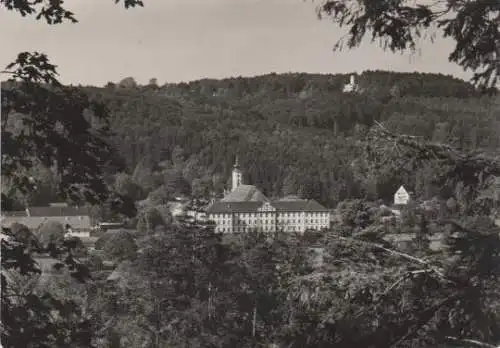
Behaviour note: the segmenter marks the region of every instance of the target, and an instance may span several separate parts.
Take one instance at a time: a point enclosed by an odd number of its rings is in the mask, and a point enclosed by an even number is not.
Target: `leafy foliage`
[[[2,186],[2,209],[15,207],[16,190],[26,194],[40,189],[31,173],[35,167],[54,168],[57,191],[55,196],[75,202],[95,204],[109,198],[109,191],[103,177],[106,170],[119,168],[123,164],[106,139],[111,135],[108,124],[106,107],[90,99],[80,90],[63,86],[57,80],[56,66],[50,63],[46,55],[38,52],[23,52],[2,72],[11,75],[10,81],[2,85],[2,181],[7,180],[12,186],[5,192]],[[15,230],[3,229],[1,244],[2,252],[1,296],[2,300],[2,344],[7,347],[92,347],[93,326],[79,305],[73,301],[56,298],[52,293],[33,288],[37,275],[45,276],[33,258],[34,254],[58,260],[53,267],[58,270],[65,266],[71,276],[82,283],[89,279],[88,269],[74,257],[73,251],[81,255],[81,243],[74,239],[64,240],[55,226],[45,226],[46,231],[40,231],[41,243],[36,243],[22,228]],[[49,24],[59,24],[66,21],[76,23],[75,15],[63,7],[63,1],[19,1],[1,0],[0,4],[8,10],[17,12],[23,16],[33,16],[37,19],[43,19]],[[125,8],[143,5],[141,1],[124,0]],[[126,199],[117,201],[115,196],[114,207],[122,205]]]
[[[31,16],[35,16],[36,20],[44,19],[48,25],[54,25],[60,24],[65,22],[76,23],[78,22],[75,16],[75,14],[63,7],[63,1],[51,0],[39,0],[35,1],[23,0],[2,0],[0,4],[8,10],[18,12],[22,17]],[[139,6],[143,7],[143,2],[139,0],[124,0],[123,3],[126,9]],[[115,3],[119,3],[121,0],[115,0]]]
[[[53,243],[35,248],[31,245],[30,249],[8,229],[4,228],[1,242],[2,248],[2,343],[7,347],[64,347],[70,345],[77,347],[90,347],[91,336],[90,323],[74,302],[57,299],[50,293],[44,292],[39,293],[30,285],[42,271],[35,260],[31,256],[33,252],[40,254],[47,254],[61,262],[54,263],[54,268],[66,267],[72,277],[82,282],[89,278],[88,269],[72,256],[72,250],[76,247],[71,241],[65,242],[58,246]]]
[[[347,46],[351,48],[359,46],[365,36],[371,34],[371,40],[380,39],[384,49],[389,49],[393,52],[397,51],[416,50],[417,40],[428,35],[433,39],[436,35],[434,31],[439,30],[442,36],[452,38],[455,42],[455,47],[449,56],[449,60],[474,73],[473,81],[480,86],[486,88],[495,87],[500,74],[499,63],[500,32],[498,25],[499,19],[498,15],[499,7],[498,3],[489,1],[475,1],[465,2],[450,0],[437,1],[428,3],[417,3],[409,1],[393,1],[385,0],[374,2],[355,0],[327,0],[322,3],[318,10],[319,15],[325,15],[331,18],[342,27],[348,27]],[[342,49],[344,41],[340,40],[334,48]]]
[[[38,240],[43,246],[48,247],[49,244],[58,245],[62,245],[64,238],[66,232],[64,226],[59,222],[51,221],[47,221],[41,225],[35,233]]]
[[[103,249],[104,253],[111,259],[120,261],[130,259],[136,258],[137,246],[133,236],[129,232],[125,231],[117,231],[108,238],[104,244]]]
[[[55,67],[48,64],[44,55],[21,53],[15,64],[11,65],[13,78],[9,87],[2,90],[2,147],[2,176],[10,178],[18,189],[25,192],[33,189],[33,183],[28,176],[23,174],[38,163],[50,168],[55,165],[59,183],[60,196],[78,202],[85,201],[95,203],[105,199],[108,191],[101,178],[104,166],[119,165],[113,150],[104,137],[110,137],[109,127],[105,123],[107,114],[104,106],[89,100],[88,96],[75,88],[65,87],[58,84],[53,71]],[[13,130],[8,127],[9,117],[22,125],[20,131]],[[92,127],[89,118],[95,118],[104,123],[100,128]],[[41,85],[42,81],[51,85]]]

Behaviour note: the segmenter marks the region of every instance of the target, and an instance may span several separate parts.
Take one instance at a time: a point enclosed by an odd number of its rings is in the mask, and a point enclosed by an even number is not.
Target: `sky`
[[[31,17],[23,17],[2,7],[0,11],[0,64],[2,68],[15,59],[19,51],[37,51],[47,53],[52,63],[57,64],[62,83],[100,86],[131,76],[141,85],[156,77],[159,84],[194,80],[204,78],[221,78],[235,76],[254,76],[273,72],[348,73],[372,70],[416,71],[449,74],[466,79],[470,77],[461,68],[448,62],[447,57],[453,47],[453,42],[439,38],[435,43],[421,42],[418,55],[386,53],[374,43],[366,42],[358,49],[334,53],[333,46],[345,31],[328,19],[318,20],[315,10],[319,0],[144,0],[145,7],[125,10],[122,5],[115,5],[113,0],[66,0],[65,5],[75,13],[79,23],[50,26]]]

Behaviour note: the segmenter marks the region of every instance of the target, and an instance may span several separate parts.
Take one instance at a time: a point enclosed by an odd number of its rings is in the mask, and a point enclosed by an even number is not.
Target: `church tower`
[[[242,173],[239,167],[239,164],[238,157],[236,157],[235,163],[233,167],[232,176],[232,184],[231,191],[233,191],[242,184]]]

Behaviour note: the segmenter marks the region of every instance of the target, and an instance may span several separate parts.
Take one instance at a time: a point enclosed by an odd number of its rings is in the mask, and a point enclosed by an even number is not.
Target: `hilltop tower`
[[[239,163],[238,156],[236,156],[235,163],[233,167],[232,176],[232,184],[231,191],[233,191],[242,184],[242,173],[239,167]]]
[[[358,90],[358,86],[356,81],[356,77],[353,73],[350,77],[350,79],[349,83],[344,85],[343,90],[343,92],[348,93],[352,93],[357,91]]]

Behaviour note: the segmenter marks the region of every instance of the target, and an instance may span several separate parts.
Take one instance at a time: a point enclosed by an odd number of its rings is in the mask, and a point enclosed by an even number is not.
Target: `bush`
[[[57,246],[62,245],[64,239],[65,231],[64,227],[61,223],[54,221],[47,221],[39,227],[35,233],[35,235],[43,247],[48,247],[51,243]]]
[[[115,232],[104,244],[103,250],[106,256],[113,260],[117,261],[130,260],[135,259],[136,253],[138,248],[133,235],[126,231],[120,230],[122,231]]]

